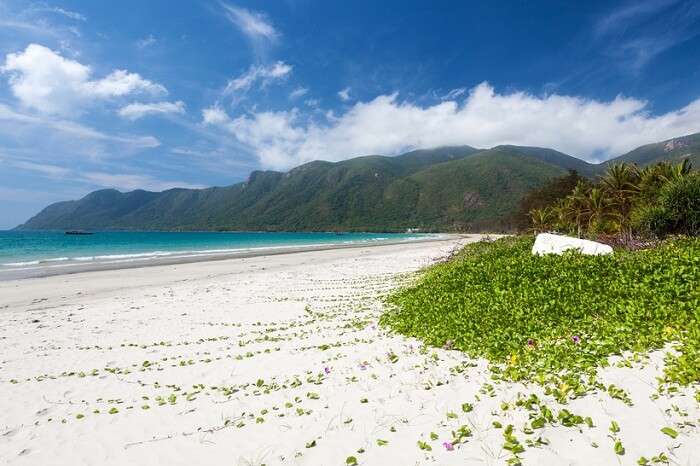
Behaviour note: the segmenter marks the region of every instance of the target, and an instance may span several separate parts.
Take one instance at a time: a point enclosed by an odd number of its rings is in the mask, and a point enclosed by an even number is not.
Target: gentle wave
[[[4,266],[18,266],[35,265],[39,265],[45,263],[56,262],[67,261],[72,260],[68,257],[59,257],[57,258],[53,258],[23,262],[15,262],[0,264]]]
[[[390,240],[389,236],[369,239],[331,243],[294,244],[275,246],[263,246],[243,248],[221,249],[189,250],[161,251],[161,250],[138,253],[70,257],[61,257],[19,262],[12,262],[0,264],[7,267],[21,267],[49,265],[53,263],[63,263],[59,265],[69,265],[64,262],[127,262],[167,257],[198,257],[222,254],[230,254],[250,251],[267,250],[274,250],[294,248],[307,248],[325,246],[332,246],[335,244],[352,244],[373,242]],[[402,241],[409,241],[421,239],[417,237],[411,237],[407,238],[402,238]]]

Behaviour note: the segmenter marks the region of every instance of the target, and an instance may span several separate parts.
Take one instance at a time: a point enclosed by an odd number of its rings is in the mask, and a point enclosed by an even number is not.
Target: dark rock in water
[[[91,235],[94,233],[85,231],[77,230],[70,230],[65,232],[66,235]]]

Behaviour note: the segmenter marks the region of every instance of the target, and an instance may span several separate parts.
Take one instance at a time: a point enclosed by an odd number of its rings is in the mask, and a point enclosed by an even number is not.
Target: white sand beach
[[[493,426],[494,421],[520,429],[527,418],[527,411],[512,409],[517,398],[535,393],[546,399],[539,387],[521,384],[492,384],[486,361],[469,359],[460,352],[423,347],[418,341],[390,334],[376,323],[383,310],[382,295],[413,278],[411,273],[438,260],[460,245],[480,238],[477,234],[469,238],[320,251],[84,273],[0,282],[0,461],[15,465],[344,465],[350,456],[365,465],[412,465],[505,464],[511,453],[503,449],[503,430]],[[673,465],[700,465],[700,410],[691,393],[653,397],[663,365],[663,352],[654,352],[644,364],[605,368],[602,379],[629,392],[633,406],[604,393],[595,394],[555,407],[593,418],[594,427],[547,426],[536,434],[547,441],[520,454],[525,465],[568,465],[635,464],[640,456],[650,458],[663,453]],[[450,451],[444,445],[461,426],[468,426],[473,435]],[[609,428],[614,419],[626,454],[615,454]],[[674,439],[659,430],[670,425],[680,434]],[[474,409],[466,413],[461,404],[471,403]]]

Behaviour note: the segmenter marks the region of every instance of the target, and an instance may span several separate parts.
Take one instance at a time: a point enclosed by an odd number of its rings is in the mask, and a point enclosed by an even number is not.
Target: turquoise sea
[[[111,264],[115,266],[137,262],[156,262],[162,258],[193,260],[258,251],[305,247],[323,246],[339,244],[370,243],[423,239],[427,235],[413,234],[338,233],[247,232],[95,232],[90,235],[68,235],[63,232],[31,231],[0,231],[0,272],[17,272],[39,268],[57,268],[80,264]]]

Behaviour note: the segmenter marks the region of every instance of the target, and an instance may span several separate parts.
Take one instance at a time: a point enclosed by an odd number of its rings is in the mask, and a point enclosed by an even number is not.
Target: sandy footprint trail
[[[573,402],[566,409],[594,419],[594,427],[550,424],[530,435],[520,431],[538,405],[523,408],[523,400],[534,394],[547,399],[535,386],[492,384],[485,361],[467,359],[458,352],[426,348],[409,339],[389,335],[377,326],[384,294],[413,278],[410,273],[445,255],[458,243],[454,241],[311,253],[151,269],[150,275],[137,271],[88,274],[82,280],[100,281],[99,291],[80,291],[78,278],[52,277],[39,282],[53,298],[30,300],[19,306],[17,289],[12,293],[13,304],[0,314],[0,459],[9,464],[126,464],[341,465],[355,458],[359,464],[505,464],[513,452],[503,448],[506,425],[511,424],[526,450],[521,456],[529,464],[633,464],[638,451],[649,457],[662,452],[678,464],[700,464],[692,445],[700,443],[697,426],[684,426],[675,440],[659,431],[660,426],[699,420],[697,405],[688,395],[652,400],[663,355],[655,353],[644,367],[612,368],[603,376],[632,395],[634,407],[603,393]],[[613,452],[609,426],[613,418],[622,427],[615,437],[622,439],[630,456],[621,457]],[[43,291],[21,283],[32,298]]]

